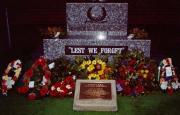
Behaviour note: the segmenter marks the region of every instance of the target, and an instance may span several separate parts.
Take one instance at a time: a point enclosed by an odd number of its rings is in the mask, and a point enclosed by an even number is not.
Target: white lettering
[[[69,48],[71,51],[71,53],[84,53],[85,48],[77,48],[69,47]]]
[[[93,53],[97,53],[97,48],[88,48],[88,50],[90,54]]]
[[[123,48],[101,48],[101,53],[110,54],[122,53],[120,52],[123,50],[125,49]]]

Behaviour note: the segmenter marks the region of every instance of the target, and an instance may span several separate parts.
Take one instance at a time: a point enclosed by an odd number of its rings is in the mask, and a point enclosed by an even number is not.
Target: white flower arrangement
[[[8,64],[8,66],[5,71],[4,75],[2,77],[2,94],[6,96],[7,96],[7,94],[8,90],[12,88],[12,87],[15,83],[19,77],[20,74],[22,69],[22,62],[18,59],[14,61],[13,61]],[[13,71],[14,73],[14,75],[12,76],[8,75],[10,71]]]

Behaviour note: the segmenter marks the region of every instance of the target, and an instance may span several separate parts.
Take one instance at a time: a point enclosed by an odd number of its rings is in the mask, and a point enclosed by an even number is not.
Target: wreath
[[[94,7],[90,7],[87,12],[87,17],[92,21],[96,22],[103,21],[105,19],[106,15],[106,11],[104,7],[97,6],[99,7],[96,6]],[[93,14],[92,10],[97,8],[100,8],[101,12],[100,10],[101,14],[97,16],[94,15],[96,14]]]
[[[19,60],[15,60],[9,63],[5,71],[3,76],[2,77],[2,94],[7,96],[7,93],[9,89],[12,89],[12,87],[18,79],[22,69],[22,65],[20,60],[18,59]]]
[[[48,95],[49,91],[48,92],[48,88],[51,83],[50,76],[51,78],[51,72],[49,70],[46,59],[45,59],[42,57],[40,57],[40,58],[36,60],[34,64],[32,65],[30,69],[27,70],[23,76],[23,83],[24,85],[18,88],[18,92],[22,94],[26,94],[27,92],[28,96],[28,99],[33,100],[37,98],[38,97],[43,97],[47,95]]]
[[[176,90],[179,89],[180,85],[178,78],[175,72],[175,69],[172,63],[172,59],[170,58],[165,58],[167,59],[163,59],[161,62],[159,67],[158,78],[161,90],[163,91],[167,91],[168,94],[171,95],[174,93],[172,92]]]
[[[107,67],[106,63],[101,60],[102,59],[96,59],[92,60],[88,59],[90,60],[84,60],[80,66],[80,71],[84,71],[83,72],[87,73],[88,79],[96,79],[98,80],[103,79],[107,79],[109,78],[108,74],[110,74],[111,70],[111,68]]]

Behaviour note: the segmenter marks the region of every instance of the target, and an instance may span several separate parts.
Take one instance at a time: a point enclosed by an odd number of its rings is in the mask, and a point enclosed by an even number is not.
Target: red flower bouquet
[[[55,84],[51,86],[50,95],[53,97],[62,97],[69,96],[73,95],[75,87],[75,79],[74,81],[73,76],[67,76],[64,80],[60,82],[56,82]]]

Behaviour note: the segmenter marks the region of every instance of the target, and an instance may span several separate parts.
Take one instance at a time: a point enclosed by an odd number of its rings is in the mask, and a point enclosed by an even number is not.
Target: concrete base
[[[117,100],[116,89],[115,80],[77,80],[76,82],[76,86],[74,98],[73,110],[80,111],[117,111],[118,109],[117,104]]]

